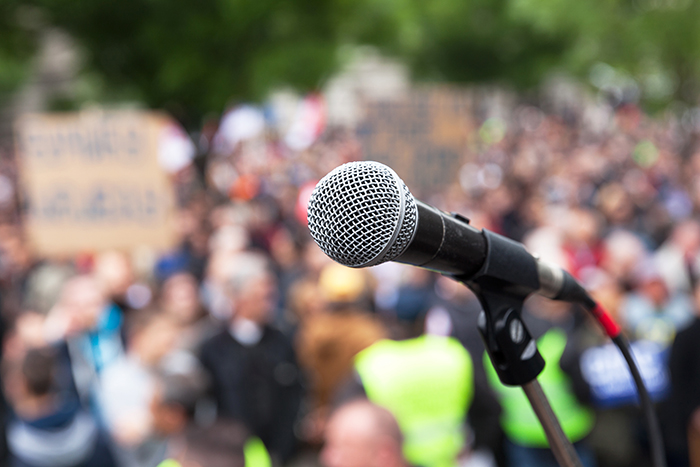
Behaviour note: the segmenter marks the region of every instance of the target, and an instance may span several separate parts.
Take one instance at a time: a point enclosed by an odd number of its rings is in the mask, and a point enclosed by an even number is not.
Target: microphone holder
[[[506,293],[501,294],[490,291],[471,283],[470,287],[476,294],[482,305],[483,309],[479,317],[478,328],[492,363],[502,383],[511,386],[521,386],[542,426],[554,456],[561,467],[583,467],[573,446],[566,436],[541,386],[537,380],[537,376],[543,370],[545,363],[537,348],[535,339],[531,335],[521,318],[522,305],[525,297],[516,297]]]
[[[477,296],[483,309],[479,316],[478,327],[491,361],[502,383],[506,385],[522,387],[543,428],[554,456],[561,467],[583,467],[573,446],[564,433],[537,379],[546,364],[538,350],[536,343],[521,317],[524,300],[531,293],[540,288],[536,262],[521,244],[483,230],[487,248],[486,260],[481,270],[474,277],[453,277],[468,286]]]

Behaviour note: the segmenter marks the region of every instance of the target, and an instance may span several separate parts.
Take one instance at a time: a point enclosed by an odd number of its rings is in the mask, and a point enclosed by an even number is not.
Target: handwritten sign
[[[467,145],[467,138],[473,126],[470,114],[471,98],[467,91],[446,87],[414,89],[405,99],[397,101],[385,101],[371,102],[366,105],[364,118],[358,129],[358,135],[363,145],[366,159],[379,161],[390,166],[402,177],[409,187],[415,187],[430,190],[441,188],[457,180],[458,173]]]
[[[110,249],[128,249],[140,246],[166,248],[174,244],[174,190],[157,157],[159,135],[168,122],[167,116],[143,112],[94,112],[81,113],[25,115],[16,122],[17,149],[20,174],[20,187],[23,193],[26,232],[31,245],[36,253],[47,256],[59,256]]]

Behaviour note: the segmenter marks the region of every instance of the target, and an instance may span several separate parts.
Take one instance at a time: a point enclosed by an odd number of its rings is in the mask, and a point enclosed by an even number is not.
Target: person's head
[[[589,246],[594,246],[599,240],[599,236],[601,228],[602,222],[598,213],[592,210],[584,209],[573,209],[568,214],[568,219],[564,229],[566,243],[574,247]]]
[[[175,450],[177,453],[175,457],[182,467],[245,467],[244,446],[248,436],[246,429],[240,423],[220,418],[214,424],[204,427],[192,424],[186,429]]]
[[[232,260],[234,265],[229,271],[227,283],[228,290],[234,306],[233,319],[245,319],[258,324],[263,324],[269,321],[271,313],[275,306],[277,289],[274,278],[270,270],[267,258],[262,254],[250,252],[237,254]]]
[[[197,281],[192,274],[183,272],[172,275],[163,283],[161,295],[161,305],[164,312],[170,315],[180,323],[187,324],[196,320],[201,316],[203,311],[199,301],[199,291]]]
[[[671,237],[671,241],[687,256],[692,257],[697,254],[700,249],[700,223],[694,220],[685,220],[674,227]]]
[[[357,400],[348,403],[337,409],[331,416],[326,427],[325,438],[325,445],[321,454],[321,459],[325,467],[395,467],[407,465],[402,450],[403,436],[394,416],[388,411],[366,400]]]
[[[288,228],[283,227],[277,229],[270,239],[270,252],[276,264],[283,269],[288,269],[293,267],[299,262],[300,248],[294,237]]]
[[[368,290],[366,274],[364,270],[347,267],[336,263],[330,263],[321,269],[318,283],[318,287],[321,297],[328,303],[337,308],[354,304],[363,300]]]
[[[55,380],[56,376],[55,359],[53,351],[49,346],[39,348],[33,348],[23,351],[23,355],[14,356],[10,359],[4,358],[2,366],[2,381],[5,396],[15,412],[21,417],[32,419],[45,415],[48,407],[45,403],[55,394]]]
[[[104,290],[99,282],[94,276],[88,275],[81,275],[73,278],[66,282],[62,290],[58,306],[65,310],[70,322],[71,331],[76,332],[83,332],[92,329],[97,325],[99,318],[106,308],[107,302]]]
[[[293,318],[300,322],[304,322],[309,318],[321,314],[325,310],[327,305],[324,297],[320,292],[318,284],[314,281],[310,280],[300,280],[293,284],[289,290],[287,299],[289,308],[292,314]]]
[[[38,397],[42,397],[51,393],[54,383],[55,363],[55,359],[50,349],[46,348],[30,349],[22,360],[21,371],[25,393],[29,396]]]
[[[630,195],[623,185],[617,182],[613,182],[601,187],[597,195],[597,203],[600,210],[606,218],[609,224],[614,226],[619,225],[624,225],[630,222],[634,215],[634,205]]]
[[[638,236],[626,230],[616,230],[606,237],[604,241],[604,252],[601,267],[616,280],[622,283],[632,283],[635,275],[640,264],[646,261],[648,253],[644,244]]]
[[[180,329],[179,325],[172,317],[157,310],[146,309],[135,311],[126,324],[128,351],[138,356],[141,362],[146,366],[154,367],[157,363],[174,348]]]
[[[162,435],[167,436],[182,432],[190,421],[194,420],[195,410],[198,402],[204,395],[207,389],[209,380],[207,375],[196,363],[184,362],[186,367],[181,371],[173,372],[167,369],[158,374],[154,393],[150,407],[154,431]]]
[[[97,256],[95,260],[94,271],[97,278],[101,283],[108,296],[114,298],[120,298],[124,296],[128,288],[134,282],[134,275],[130,259],[122,252],[112,250],[104,252]]]
[[[641,262],[638,268],[637,273],[637,290],[657,306],[663,305],[668,299],[670,294],[665,282],[656,265],[652,260]]]

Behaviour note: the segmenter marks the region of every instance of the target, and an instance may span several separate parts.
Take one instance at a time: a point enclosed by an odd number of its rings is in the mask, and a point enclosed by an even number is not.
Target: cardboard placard
[[[414,90],[406,97],[397,101],[370,102],[365,107],[365,117],[358,128],[358,135],[363,145],[365,159],[381,162],[393,168],[409,187],[431,191],[442,188],[456,181],[468,143],[468,136],[473,125],[470,114],[471,98],[467,91],[445,87],[428,87]]]
[[[112,249],[131,249],[141,245],[164,249],[172,246],[175,241],[174,217],[175,199],[172,183],[158,162],[158,144],[161,131],[169,120],[162,114],[133,111],[106,112],[93,111],[78,113],[24,115],[15,124],[20,185],[23,196],[25,230],[33,252],[43,256],[61,256]]]

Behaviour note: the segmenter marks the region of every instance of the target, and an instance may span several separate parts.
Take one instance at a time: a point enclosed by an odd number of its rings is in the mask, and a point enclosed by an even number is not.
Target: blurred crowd
[[[363,159],[362,146],[351,129],[338,128],[313,129],[300,144],[240,113],[206,122],[196,136],[197,155],[172,176],[177,192],[179,245],[171,251],[109,251],[58,260],[33,257],[22,232],[17,200],[10,195],[0,198],[0,279],[2,287],[2,364],[4,459],[12,466],[209,467],[247,465],[328,466],[556,466],[523,396],[497,383],[476,328],[480,305],[469,289],[445,277],[393,263],[369,269],[349,269],[331,262],[311,240],[306,224],[306,204],[312,188],[323,175],[342,163]],[[669,466],[689,465],[694,433],[700,432],[700,221],[700,147],[693,132],[675,118],[650,118],[634,105],[597,105],[595,111],[517,104],[503,117],[476,106],[459,176],[439,192],[414,194],[435,206],[470,217],[472,224],[524,242],[530,250],[572,272],[616,318],[632,341],[661,418]],[[528,300],[523,315],[548,364],[540,380],[585,466],[649,466],[649,440],[625,367],[594,322],[575,307],[535,297]],[[1,186],[11,193],[16,174],[10,153],[0,162]]]

